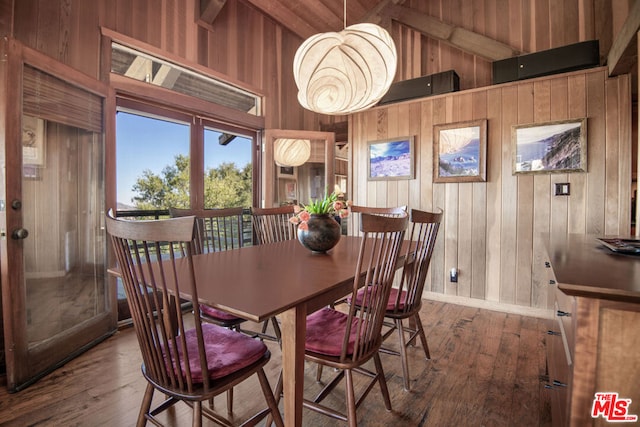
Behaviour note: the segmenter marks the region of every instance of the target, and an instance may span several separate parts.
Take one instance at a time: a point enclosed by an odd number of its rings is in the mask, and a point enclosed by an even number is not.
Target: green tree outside
[[[189,157],[184,155],[176,155],[175,164],[166,166],[159,175],[147,169],[143,171],[142,176],[137,179],[132,190],[138,194],[133,199],[137,209],[143,210],[164,209],[171,207],[189,208],[189,173],[190,169]],[[216,168],[210,168],[205,171],[204,186],[205,199],[204,208],[220,208],[241,206],[250,207],[252,203],[252,165],[248,164],[239,170],[234,163],[222,163]]]

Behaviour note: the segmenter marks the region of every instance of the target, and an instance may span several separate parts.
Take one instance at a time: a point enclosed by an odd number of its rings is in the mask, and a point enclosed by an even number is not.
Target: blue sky
[[[135,195],[131,189],[146,168],[158,174],[168,165],[173,165],[175,156],[179,154],[189,155],[189,136],[190,132],[188,124],[184,124],[159,120],[122,112],[118,112],[116,126],[117,202],[132,205],[131,199]],[[218,145],[218,137],[220,133],[216,131],[206,131],[205,136],[205,169],[216,167],[223,162],[234,162],[239,169],[251,161],[251,140],[240,136],[225,146]]]
[[[371,154],[371,158],[383,157],[390,156],[396,156],[409,153],[410,149],[410,144],[408,139],[403,141],[390,142],[384,143],[372,144],[370,147]]]

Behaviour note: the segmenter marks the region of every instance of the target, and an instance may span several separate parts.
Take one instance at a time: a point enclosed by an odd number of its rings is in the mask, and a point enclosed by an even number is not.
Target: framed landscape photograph
[[[414,136],[404,136],[385,140],[371,141],[368,144],[368,180],[387,180],[410,179],[414,178]]]
[[[586,118],[575,119],[555,121],[551,122],[521,125],[513,125],[512,130],[513,152],[513,174],[540,173],[546,173],[587,172],[587,135]]]
[[[433,181],[442,183],[451,182],[482,182],[486,180],[486,153],[487,119],[468,121],[434,126],[433,161]]]

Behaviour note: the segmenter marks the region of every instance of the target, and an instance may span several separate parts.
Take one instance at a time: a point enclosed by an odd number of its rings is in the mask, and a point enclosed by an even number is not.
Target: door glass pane
[[[147,210],[166,209],[170,207],[189,208],[189,187],[190,165],[189,161],[190,129],[189,124],[158,119],[119,110],[116,117],[116,177],[118,210]]]
[[[235,207],[252,207],[252,139],[244,136],[226,133],[205,127],[204,139],[205,143],[204,148],[204,209]]]
[[[24,227],[30,235],[23,240],[26,292],[27,333],[29,348],[66,331],[82,328],[85,323],[109,310],[105,277],[105,261],[106,245],[103,224],[104,207],[103,148],[101,134],[25,114],[23,118],[23,134],[22,199]]]

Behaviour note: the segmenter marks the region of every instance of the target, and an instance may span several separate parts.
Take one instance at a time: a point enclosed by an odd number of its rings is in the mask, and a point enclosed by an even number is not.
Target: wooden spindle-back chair
[[[278,242],[297,238],[297,227],[288,220],[294,215],[294,207],[290,205],[285,206],[268,208],[251,208],[254,231],[257,238],[257,244],[264,244]]]
[[[357,311],[355,306],[350,306],[347,313],[328,307],[324,308],[307,316],[307,334],[305,346],[305,356],[306,360],[338,369],[340,373],[312,400],[304,400],[304,406],[334,418],[346,420],[350,426],[357,426],[356,409],[375,384],[379,383],[386,408],[391,411],[391,403],[378,351],[382,342],[381,332],[386,307],[391,289],[400,251],[408,221],[407,216],[397,217],[387,217],[376,215],[362,214],[361,222],[362,240],[351,294],[354,299],[360,288],[372,283],[371,290],[366,297],[366,304]],[[343,414],[320,403],[345,375],[347,414]],[[365,374],[371,379],[362,396],[356,400],[353,385],[353,371]],[[364,369],[362,365],[370,359],[374,359],[375,373]]]
[[[382,336],[385,340],[397,330],[400,346],[400,353],[382,346],[381,351],[401,356],[403,375],[403,386],[405,390],[410,390],[410,380],[408,364],[407,348],[419,338],[426,358],[430,360],[430,354],[422,323],[419,314],[422,304],[422,295],[443,212],[435,213],[412,209],[411,212],[410,239],[412,243],[406,255],[399,287],[392,289],[385,314],[389,328]],[[355,304],[356,308],[362,307],[364,296],[369,289],[365,288],[358,293]],[[410,322],[406,327],[402,321],[406,319]],[[404,335],[409,333],[409,339]]]
[[[116,271],[123,281],[143,361],[142,372],[148,383],[142,402],[137,424],[142,427],[149,420],[157,425],[161,425],[156,415],[180,401],[184,401],[193,408],[193,425],[201,425],[203,416],[223,425],[231,425],[230,421],[203,405],[202,401],[209,400],[253,375],[257,375],[268,407],[251,418],[248,423],[254,423],[269,414],[281,426],[282,420],[263,368],[270,358],[270,353],[263,342],[229,329],[201,321],[198,298],[198,289],[193,257],[195,217],[148,221],[128,221],[115,219],[111,210],[105,220],[117,260]],[[194,308],[192,317],[183,312],[180,305],[171,304],[172,297],[188,295]],[[155,389],[166,395],[167,399],[156,408],[151,408]]]

